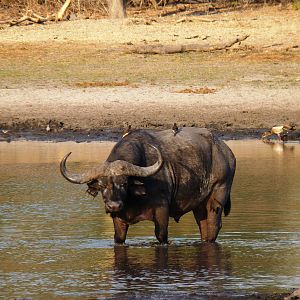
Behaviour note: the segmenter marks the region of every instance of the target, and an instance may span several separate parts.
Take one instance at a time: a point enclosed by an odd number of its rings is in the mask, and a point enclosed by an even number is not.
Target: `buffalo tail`
[[[224,207],[224,215],[227,216],[229,215],[231,208],[231,200],[230,193],[228,197],[228,198]]]

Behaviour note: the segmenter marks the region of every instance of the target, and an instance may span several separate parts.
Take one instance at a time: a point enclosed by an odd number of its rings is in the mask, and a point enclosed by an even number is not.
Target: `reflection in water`
[[[72,152],[72,161],[81,162],[97,162],[105,159],[115,143],[113,142],[91,142],[87,143],[65,142],[61,143],[47,142],[37,142],[19,141],[21,142],[1,143],[0,148],[0,164],[35,164],[58,163],[67,152]]]
[[[73,298],[98,298],[133,295],[192,295],[203,296],[207,295],[242,294],[257,292],[280,292],[298,286],[300,281],[300,167],[300,144],[271,145],[258,141],[228,141],[237,158],[237,170],[232,193],[232,213],[223,221],[223,227],[216,244],[201,244],[199,233],[192,214],[184,215],[179,224],[170,219],[170,246],[155,245],[154,228],[152,222],[142,222],[130,227],[126,246],[114,246],[112,220],[105,214],[100,196],[94,199],[85,194],[86,186],[75,186],[64,180],[59,173],[58,162],[65,153],[73,151],[70,167],[74,171],[91,167],[94,163],[106,159],[113,143],[97,143],[82,144],[70,143],[36,143],[24,142],[0,143],[0,284],[1,296],[7,299],[30,297],[46,299],[56,297]]]
[[[272,150],[277,153],[283,156],[284,152],[293,152],[295,150],[295,146],[293,145],[287,145],[286,143],[279,141],[281,142],[269,140],[264,139],[263,142],[268,145],[271,146]]]
[[[150,292],[158,292],[164,294],[168,288],[167,294],[188,291],[194,291],[201,287],[201,291],[197,293],[213,293],[220,292],[219,288],[226,285],[226,278],[231,277],[231,266],[230,253],[225,254],[220,245],[216,244],[202,243],[204,244],[197,244],[169,246],[158,246],[145,250],[122,246],[114,246],[115,258],[115,269],[114,276],[116,281],[119,281],[124,292],[133,291],[143,294]],[[211,281],[215,281],[215,289],[211,290]],[[131,281],[136,280],[135,284]]]

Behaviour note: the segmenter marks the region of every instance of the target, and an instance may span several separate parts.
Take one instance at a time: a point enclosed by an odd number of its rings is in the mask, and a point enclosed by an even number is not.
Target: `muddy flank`
[[[129,122],[135,128],[171,128],[174,121],[181,126],[205,126],[219,133],[233,136],[250,135],[259,136],[265,129],[277,124],[293,122],[300,125],[300,23],[299,12],[291,8],[268,7],[240,12],[227,12],[205,15],[196,10],[182,15],[153,16],[131,15],[125,21],[97,20],[79,20],[42,25],[3,27],[0,36],[0,139],[5,140],[25,136],[37,136],[46,138],[67,136],[71,134],[96,137],[113,133],[118,136]],[[148,54],[133,54],[131,48],[146,45],[213,45],[225,43],[244,35],[250,35],[246,40],[223,51],[193,52],[154,55]]]

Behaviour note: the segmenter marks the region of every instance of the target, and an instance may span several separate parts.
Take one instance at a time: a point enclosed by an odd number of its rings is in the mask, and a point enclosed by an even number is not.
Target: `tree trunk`
[[[126,17],[125,0],[109,0],[109,5],[110,17],[113,18],[122,18]]]
[[[57,21],[61,21],[63,19],[64,15],[72,0],[66,0],[65,2],[57,14],[57,18],[56,16]]]

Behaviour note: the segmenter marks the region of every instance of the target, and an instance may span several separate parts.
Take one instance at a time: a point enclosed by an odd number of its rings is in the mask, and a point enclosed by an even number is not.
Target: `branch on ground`
[[[192,44],[170,45],[161,45],[163,44],[155,45],[148,45],[136,46],[129,48],[125,51],[129,53],[144,54],[170,54],[188,52],[211,52],[223,50],[230,48],[234,45],[240,43],[245,40],[250,36],[245,34],[244,36],[235,38],[235,39],[229,42],[212,45],[208,44]]]
[[[34,23],[41,24],[50,21],[59,21],[63,20],[65,14],[72,0],[66,0],[65,2],[57,14],[53,14],[49,16],[45,17],[39,15],[35,13],[30,10],[27,11],[25,15],[20,18],[16,20],[10,20],[4,22],[7,24],[9,24],[9,26],[14,26],[19,25],[25,22],[26,25]]]

